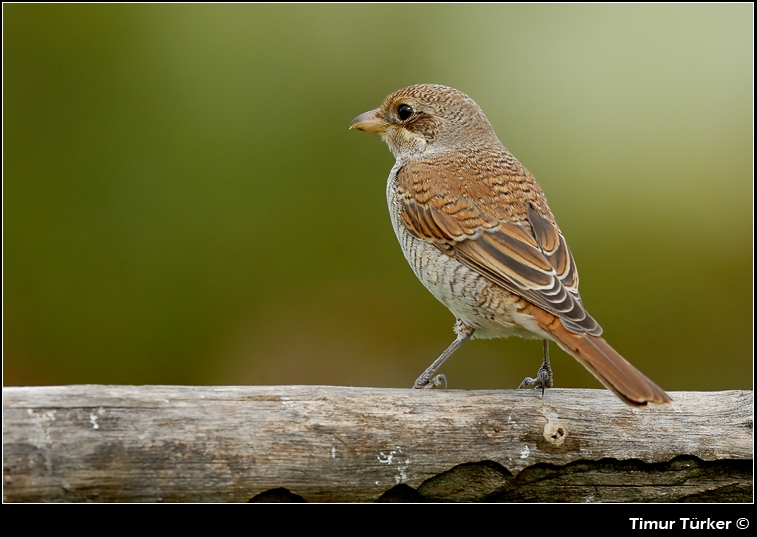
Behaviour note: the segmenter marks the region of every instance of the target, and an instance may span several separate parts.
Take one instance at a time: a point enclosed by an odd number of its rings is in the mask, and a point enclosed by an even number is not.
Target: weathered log
[[[68,501],[400,501],[539,501],[594,502],[665,501],[752,501],[753,391],[671,392],[674,403],[631,409],[606,390],[549,389],[543,400],[539,391],[478,391],[382,389],[318,386],[198,387],[77,385],[53,387],[12,387],[3,389],[3,436],[4,500],[8,502]]]

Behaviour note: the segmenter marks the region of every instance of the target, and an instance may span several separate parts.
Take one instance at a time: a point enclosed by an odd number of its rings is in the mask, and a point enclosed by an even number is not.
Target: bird
[[[466,340],[515,336],[543,340],[543,361],[536,378],[526,377],[520,387],[545,388],[553,387],[553,375],[549,358],[550,340],[572,356],[626,404],[637,407],[649,403],[664,404],[673,401],[668,394],[625,359],[602,338],[602,328],[585,309],[578,291],[579,278],[573,255],[547,203],[545,194],[533,175],[503,146],[481,108],[467,94],[445,85],[420,84],[403,88],[389,95],[378,108],[356,116],[349,128],[379,134],[396,159],[387,181],[387,199],[393,228],[405,257],[420,282],[455,315],[455,340],[417,379],[412,388],[446,387],[446,376],[433,374]]]

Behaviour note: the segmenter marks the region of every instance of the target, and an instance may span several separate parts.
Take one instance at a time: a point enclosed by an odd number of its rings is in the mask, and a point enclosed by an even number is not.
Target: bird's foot
[[[437,388],[446,389],[447,385],[447,381],[446,376],[442,374],[434,376],[433,375],[450,356],[464,343],[468,340],[475,331],[475,329],[467,324],[461,319],[457,317],[454,329],[457,335],[456,339],[450,345],[418,378],[413,385],[413,389],[432,389]]]
[[[416,380],[412,389],[447,389],[447,380],[445,374],[441,374],[436,376],[431,379],[425,379],[423,375]]]
[[[542,388],[542,396],[546,387],[549,388],[553,387],[553,376],[552,371],[548,364],[542,364],[537,374],[537,378],[526,377],[519,386],[518,389],[535,389]]]
[[[550,363],[548,345],[548,340],[544,340],[543,346],[544,352],[544,357],[543,362],[537,373],[537,378],[526,377],[519,386],[518,389],[536,389],[541,388],[543,398],[545,388],[553,388],[553,374]]]

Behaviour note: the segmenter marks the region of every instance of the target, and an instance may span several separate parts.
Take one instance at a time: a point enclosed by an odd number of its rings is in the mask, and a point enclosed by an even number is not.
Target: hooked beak
[[[388,125],[382,118],[379,112],[379,109],[375,109],[364,113],[356,117],[350,124],[350,129],[355,129],[367,132],[386,132]]]

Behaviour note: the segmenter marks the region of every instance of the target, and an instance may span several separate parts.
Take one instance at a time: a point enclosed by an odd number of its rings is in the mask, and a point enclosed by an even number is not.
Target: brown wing
[[[412,234],[435,245],[442,251],[504,288],[555,315],[570,332],[600,336],[602,329],[583,307],[578,291],[578,275],[572,255],[547,206],[545,197],[534,177],[509,154],[491,153],[432,165],[421,162],[413,162],[399,170],[397,177],[402,208],[401,216],[405,225]]]

